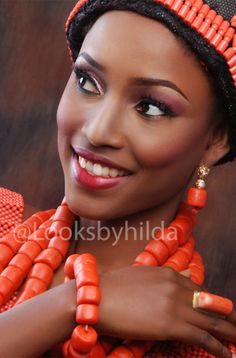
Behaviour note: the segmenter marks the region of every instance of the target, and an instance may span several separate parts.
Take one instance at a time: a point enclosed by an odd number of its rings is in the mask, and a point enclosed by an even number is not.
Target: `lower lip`
[[[72,172],[75,179],[77,183],[86,188],[97,190],[107,189],[120,185],[125,182],[129,179],[130,175],[127,176],[115,177],[116,178],[98,176],[94,176],[88,173],[85,169],[81,167],[76,157],[73,157],[72,164]]]

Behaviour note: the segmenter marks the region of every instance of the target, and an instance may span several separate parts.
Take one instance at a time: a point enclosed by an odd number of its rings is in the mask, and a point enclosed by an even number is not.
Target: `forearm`
[[[0,356],[6,358],[19,357],[36,357],[51,349],[55,345],[64,341],[69,337],[75,325],[76,296],[75,281],[58,286],[26,302],[21,304],[10,310],[0,315]]]

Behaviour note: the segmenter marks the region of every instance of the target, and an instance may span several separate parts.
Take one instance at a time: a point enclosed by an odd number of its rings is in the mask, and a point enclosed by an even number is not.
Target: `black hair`
[[[180,39],[184,41],[187,46],[198,58],[202,62],[206,65],[208,74],[213,84],[213,88],[216,95],[217,104],[217,108],[221,108],[224,126],[227,128],[230,147],[230,151],[219,163],[231,160],[236,156],[236,89],[228,66],[223,56],[216,52],[216,50],[201,36],[192,28],[188,25],[177,15],[162,4],[149,0],[88,0],[79,10],[72,19],[69,24],[67,31],[67,38],[73,61],[75,61],[77,57],[84,38],[91,27],[98,18],[107,11],[118,10],[128,10],[147,17],[157,20],[162,23]],[[214,0],[208,0],[208,2],[217,2]]]

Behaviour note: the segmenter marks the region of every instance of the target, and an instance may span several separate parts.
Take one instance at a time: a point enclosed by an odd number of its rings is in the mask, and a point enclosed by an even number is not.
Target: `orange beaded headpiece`
[[[124,10],[133,11],[141,15],[146,16],[161,22],[179,37],[183,39],[187,45],[197,56],[202,64],[203,63],[213,81],[218,100],[222,105],[227,123],[232,155],[236,155],[236,0],[126,0],[80,0],[73,9],[66,23],[66,31],[69,49],[72,60],[75,61],[84,38],[89,29],[99,16],[108,11],[115,10]]]

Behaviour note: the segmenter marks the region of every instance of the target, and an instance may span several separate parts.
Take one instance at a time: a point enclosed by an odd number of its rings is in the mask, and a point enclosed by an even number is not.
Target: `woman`
[[[204,203],[202,195],[209,167],[233,158],[235,150],[235,79],[233,38],[235,31],[212,9],[216,9],[229,20],[236,12],[233,2],[227,6],[219,0],[210,2],[192,1],[169,1],[165,3],[156,1],[79,1],[67,22],[68,42],[74,65],[58,109],[58,146],[65,179],[65,199],[58,211],[44,214],[44,223],[39,234],[28,237],[27,245],[36,249],[32,242],[38,240],[45,251],[33,256],[33,251],[26,248],[24,236],[18,248],[22,263],[9,261],[8,270],[1,273],[0,288],[2,303],[14,286],[12,273],[15,266],[18,270],[17,282],[23,281],[23,271],[31,271],[31,258],[40,270],[30,272],[23,292],[17,300],[20,304],[0,316],[2,357],[41,355],[69,337],[75,325],[76,295],[75,282],[64,283],[62,256],[89,252],[96,256],[102,297],[96,329],[100,334],[121,338],[109,344],[98,345],[95,352],[84,355],[69,342],[63,349],[64,356],[104,357],[114,348],[113,357],[141,356],[133,354],[132,345],[115,348],[124,339],[147,341],[180,341],[189,345],[163,344],[157,343],[156,347],[141,344],[142,356],[151,348],[155,357],[174,356],[191,357],[212,354],[223,357],[232,357],[233,348],[221,340],[236,342],[235,314],[228,300],[224,301],[223,311],[219,311],[216,296],[202,296],[214,299],[213,315],[206,310],[198,311],[199,302],[192,302],[202,290],[202,262],[194,253],[195,265],[186,264],[189,270],[182,275],[167,267],[160,268],[152,267],[158,264],[155,256],[143,252],[155,232],[174,233],[170,226],[176,216],[180,219],[185,215],[195,224],[196,212]],[[74,240],[66,240],[55,253],[58,225],[73,224],[75,215],[81,219],[74,225]],[[195,207],[193,212],[183,205],[178,209],[187,187],[196,181],[199,164],[202,171],[197,179],[198,191],[191,192],[201,194],[201,200],[188,196],[188,203]],[[165,242],[168,246],[166,260],[168,266],[178,269],[183,264],[172,260],[178,246],[173,238]],[[48,284],[55,270],[50,290],[28,301],[38,291],[33,287],[36,278]],[[190,231],[182,236],[182,246],[192,243]],[[71,267],[66,265],[66,275],[72,279]],[[40,220],[35,216],[28,224],[40,224]],[[50,225],[49,236],[55,241],[46,240],[46,230]],[[76,256],[75,265],[84,263]],[[227,64],[223,55],[227,51],[229,58]],[[134,260],[139,267],[129,267]],[[217,51],[212,43],[213,39],[218,44]],[[192,345],[201,346],[208,354]],[[47,265],[47,274],[41,274]],[[8,245],[3,237],[2,245]],[[24,330],[17,329],[23,323]],[[205,36],[209,37],[210,45],[206,41]],[[15,236],[18,240],[20,236],[17,231]],[[95,269],[90,261],[90,270]],[[224,317],[215,315],[224,312]],[[47,221],[52,216],[53,222]]]

